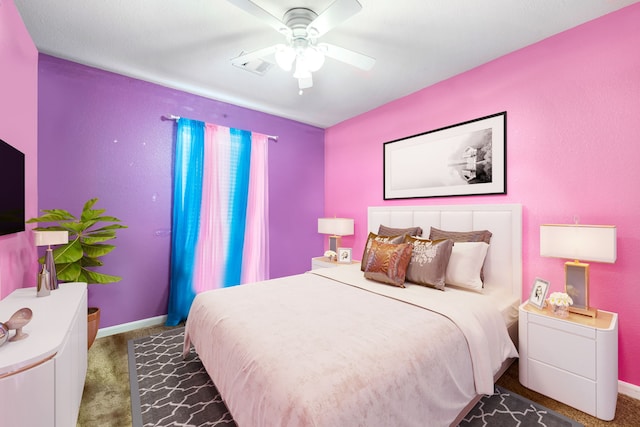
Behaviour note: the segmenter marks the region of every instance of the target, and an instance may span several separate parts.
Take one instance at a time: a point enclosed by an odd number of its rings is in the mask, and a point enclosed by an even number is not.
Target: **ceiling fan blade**
[[[312,37],[319,37],[360,11],[362,8],[361,4],[356,0],[335,0],[330,6],[308,25],[307,30]]]
[[[272,27],[277,31],[286,34],[290,32],[290,29],[279,19],[249,0],[227,0],[231,3],[239,8],[263,21]]]
[[[242,65],[252,61],[259,58],[264,58],[264,57],[274,53],[277,48],[277,44],[269,47],[261,49],[251,52],[242,54],[235,58],[231,59],[232,65]]]
[[[332,58],[351,65],[366,71],[368,71],[372,69],[376,61],[374,58],[357,52],[334,45],[325,43],[320,43],[318,45],[325,55]]]

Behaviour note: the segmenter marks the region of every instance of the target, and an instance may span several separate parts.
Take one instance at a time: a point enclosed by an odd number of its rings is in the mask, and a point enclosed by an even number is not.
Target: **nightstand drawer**
[[[596,344],[595,340],[571,333],[548,327],[535,323],[529,323],[528,337],[529,341],[529,358],[533,359],[563,370],[573,373],[592,380],[596,380]]]
[[[596,383],[587,379],[533,360],[529,360],[529,371],[531,381],[529,387],[533,390],[567,404],[591,415],[596,416],[595,410],[596,406]]]
[[[596,336],[596,328],[585,326],[575,323],[569,322],[563,319],[552,316],[534,316],[530,319],[530,323],[537,324],[563,331],[564,332],[595,340]]]

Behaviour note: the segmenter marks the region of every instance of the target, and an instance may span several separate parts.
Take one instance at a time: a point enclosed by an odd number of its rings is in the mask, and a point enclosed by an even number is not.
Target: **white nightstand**
[[[345,265],[345,263],[339,263],[336,261],[331,261],[326,257],[314,257],[311,261],[311,269],[326,268],[330,268]],[[353,264],[360,264],[360,261],[355,261],[355,260],[350,263]]]
[[[572,313],[566,319],[552,315],[549,309],[542,310],[525,302],[519,309],[519,379],[522,385],[603,420],[612,420],[615,415],[618,385],[618,325],[616,313],[598,311],[596,319]]]

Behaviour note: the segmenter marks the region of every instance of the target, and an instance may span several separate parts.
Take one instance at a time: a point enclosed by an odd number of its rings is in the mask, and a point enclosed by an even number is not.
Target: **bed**
[[[427,237],[431,228],[451,231],[490,230],[492,234],[483,265],[483,288],[477,291],[445,285],[444,291],[408,283],[402,288],[366,279],[358,264],[315,270],[302,274],[202,293],[194,301],[185,328],[185,356],[192,344],[239,426],[393,426],[455,425],[482,395],[492,393],[494,381],[516,356],[517,313],[522,287],[521,242],[522,214],[520,205],[415,206],[369,207],[368,212],[368,230],[375,233],[383,226],[395,228],[421,227]]]

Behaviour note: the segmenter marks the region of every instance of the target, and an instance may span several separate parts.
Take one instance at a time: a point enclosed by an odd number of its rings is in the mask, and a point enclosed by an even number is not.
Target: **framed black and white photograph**
[[[383,182],[383,196],[385,200],[392,199],[419,198],[469,195],[506,194],[506,111],[496,114],[384,143],[383,160],[384,175]]]
[[[350,248],[338,248],[338,254],[337,252],[338,258],[338,262],[341,263],[351,263],[352,261],[352,249]]]
[[[529,303],[541,309],[544,308],[544,303],[549,287],[549,282],[536,277],[529,299]]]

